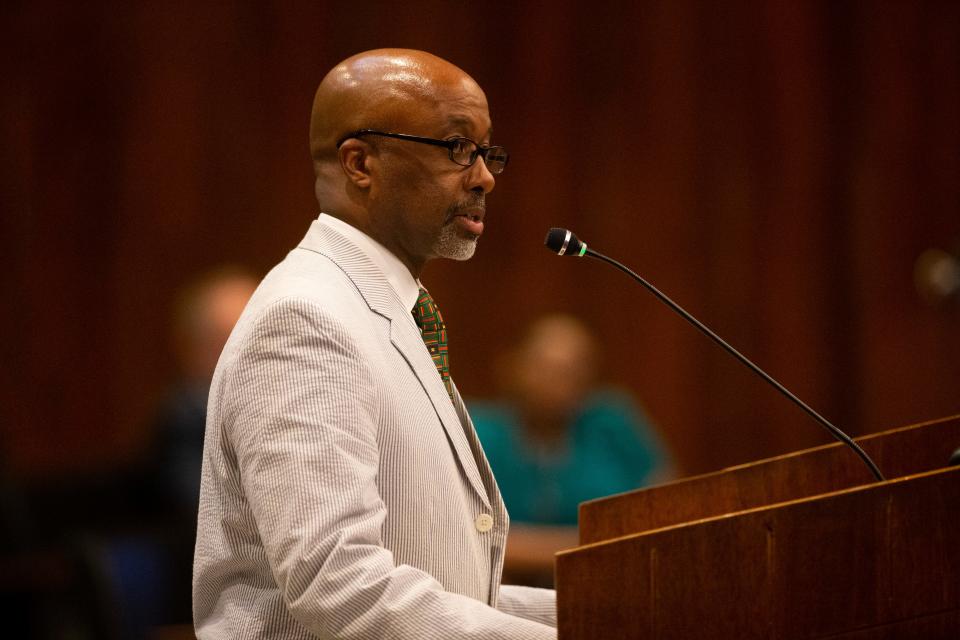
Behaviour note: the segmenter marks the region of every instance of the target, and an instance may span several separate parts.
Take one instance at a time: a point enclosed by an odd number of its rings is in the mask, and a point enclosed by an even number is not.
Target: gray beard
[[[458,261],[464,261],[469,259],[473,256],[476,249],[478,238],[465,238],[460,235],[457,230],[455,221],[452,220],[441,227],[440,233],[434,245],[434,252],[437,256]]]

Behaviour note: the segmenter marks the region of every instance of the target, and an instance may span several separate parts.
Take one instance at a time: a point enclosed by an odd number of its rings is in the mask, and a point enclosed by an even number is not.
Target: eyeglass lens
[[[496,146],[487,148],[482,150],[477,144],[466,138],[455,139],[456,144],[451,149],[451,159],[458,164],[469,166],[473,164],[477,157],[482,154],[486,165],[491,173],[498,174],[504,170],[508,158],[508,154],[503,147]]]

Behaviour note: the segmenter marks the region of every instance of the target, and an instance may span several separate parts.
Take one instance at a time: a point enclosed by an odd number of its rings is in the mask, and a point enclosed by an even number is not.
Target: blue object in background
[[[572,418],[563,439],[549,450],[537,445],[525,434],[518,411],[507,403],[471,402],[469,411],[513,522],[531,524],[576,525],[579,502],[641,487],[662,477],[670,466],[665,450],[642,412],[626,394],[603,389],[589,395]]]

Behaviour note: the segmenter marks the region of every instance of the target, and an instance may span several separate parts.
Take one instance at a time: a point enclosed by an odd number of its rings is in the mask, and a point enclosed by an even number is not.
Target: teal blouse
[[[469,410],[485,452],[489,460],[512,522],[535,524],[576,525],[579,502],[641,487],[668,465],[664,450],[641,410],[625,394],[603,390],[590,396],[570,425],[566,444],[548,454],[531,447],[519,424],[519,415],[511,406],[498,403],[470,402]]]

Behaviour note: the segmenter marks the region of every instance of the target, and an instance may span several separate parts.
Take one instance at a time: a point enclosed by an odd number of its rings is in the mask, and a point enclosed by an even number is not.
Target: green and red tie
[[[413,310],[413,316],[421,332],[422,337],[445,386],[451,397],[453,396],[449,365],[448,347],[446,327],[441,314],[428,291],[424,288],[420,288],[417,302]]]

